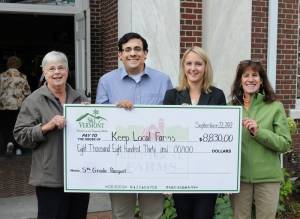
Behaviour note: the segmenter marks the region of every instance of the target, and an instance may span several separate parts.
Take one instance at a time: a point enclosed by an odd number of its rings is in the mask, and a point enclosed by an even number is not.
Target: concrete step
[[[30,195],[28,196],[23,196],[4,198],[0,198],[0,219],[32,219],[36,218],[37,212],[37,203],[35,195]],[[111,205],[110,200],[108,194],[92,193],[90,199],[88,211],[89,212],[88,219],[111,219]]]

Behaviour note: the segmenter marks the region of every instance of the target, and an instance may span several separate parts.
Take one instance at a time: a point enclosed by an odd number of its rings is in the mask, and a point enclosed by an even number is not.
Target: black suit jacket
[[[207,92],[202,92],[200,98],[198,102],[198,105],[226,105],[226,101],[224,93],[222,90],[215,87],[210,87],[211,92],[205,93]],[[163,103],[165,105],[174,105],[191,104],[191,99],[189,94],[189,90],[185,90],[179,91],[176,89],[171,89],[166,92]]]

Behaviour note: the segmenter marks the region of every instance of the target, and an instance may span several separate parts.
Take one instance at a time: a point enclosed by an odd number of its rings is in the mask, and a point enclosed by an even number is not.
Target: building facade
[[[123,33],[132,31],[141,33],[150,42],[149,51],[149,57],[160,57],[159,53],[165,52],[168,48],[173,47],[172,53],[178,57],[168,57],[168,52],[162,56],[167,56],[167,60],[162,62],[162,58],[150,60],[150,64],[159,69],[169,72],[174,84],[177,84],[177,80],[179,65],[179,58],[187,48],[196,45],[205,48],[211,58],[214,70],[214,78],[215,84],[223,89],[228,97],[235,72],[236,67],[240,60],[248,59],[261,60],[268,72],[269,77],[279,99],[284,104],[287,114],[296,120],[298,128],[297,132],[293,137],[293,152],[286,155],[285,166],[299,173],[300,169],[300,131],[299,127],[300,121],[300,79],[298,70],[299,48],[299,0],[278,0],[274,1],[264,0],[246,0],[242,1],[230,0],[223,1],[215,0],[167,0],[161,1],[133,0],[111,1],[91,0],[91,15],[96,17],[99,13],[96,11],[101,11],[99,20],[91,25],[91,30],[100,34],[91,35],[92,79],[92,93],[94,97],[99,77],[114,68],[118,67],[117,54],[117,40]],[[172,24],[168,23],[166,16],[171,16]],[[164,63],[171,63],[174,69]],[[161,32],[161,39],[156,39]],[[148,26],[156,26],[156,30]],[[169,31],[173,34],[168,35]]]

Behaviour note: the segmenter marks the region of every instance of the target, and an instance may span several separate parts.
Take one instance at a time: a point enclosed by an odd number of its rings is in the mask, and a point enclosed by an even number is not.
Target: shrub
[[[225,195],[220,195],[219,196],[216,201],[215,212],[214,219],[231,219],[233,216],[233,214],[229,197],[229,195]]]
[[[291,135],[295,134],[297,130],[297,125],[293,118],[289,117],[286,119],[288,120],[288,124],[289,130]]]
[[[282,184],[281,183],[279,202],[277,212],[278,217],[282,217],[287,214],[290,213],[291,207],[289,201],[291,195],[293,191],[293,183],[287,170],[283,168],[282,170],[284,175],[284,180]]]
[[[176,210],[174,207],[174,201],[171,195],[166,195],[164,204],[164,208],[163,215],[162,214],[161,219],[173,219],[177,217]]]

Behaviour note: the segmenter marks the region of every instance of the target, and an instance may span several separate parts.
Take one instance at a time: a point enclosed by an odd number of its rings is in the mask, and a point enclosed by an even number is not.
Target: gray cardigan
[[[25,148],[29,148],[33,149],[32,155],[31,174],[30,172],[29,184],[34,186],[57,187],[63,187],[63,130],[56,129],[43,135],[41,128],[43,124],[47,123],[50,119],[56,115],[63,115],[63,107],[58,100],[50,91],[46,85],[44,85],[34,92],[24,100],[14,128],[14,137],[18,144]],[[87,101],[87,99],[68,85],[66,86],[67,98],[66,103],[79,103]]]

